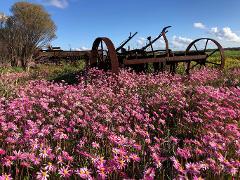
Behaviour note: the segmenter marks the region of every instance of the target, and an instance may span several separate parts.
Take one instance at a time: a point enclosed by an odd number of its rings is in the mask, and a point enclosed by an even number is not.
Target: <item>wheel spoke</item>
[[[207,39],[204,50],[204,52],[206,52],[208,43],[209,40]]]
[[[103,42],[101,40],[101,49],[102,57],[102,61],[104,61],[104,53],[103,46]]]
[[[106,51],[106,63],[109,63],[110,62],[110,58],[109,51]]]
[[[98,52],[97,56],[98,58],[98,62],[101,62],[102,61],[102,57]]]
[[[198,53],[199,55],[200,53],[197,48],[195,44],[194,43],[194,47]]]
[[[220,50],[218,49],[216,49],[208,55],[206,56],[209,57],[211,56],[218,51]]]
[[[223,68],[224,64],[224,54],[222,46],[216,41],[212,39],[206,38],[199,38],[201,39],[197,39],[191,43],[189,45],[186,50],[186,55],[191,54],[188,52],[192,52],[193,55],[198,55],[196,54],[204,55],[207,57],[205,58],[200,61],[197,60],[189,62],[185,65],[187,65],[186,69],[186,73],[189,74],[189,70],[190,70],[197,67],[195,66],[200,66],[200,67],[208,65],[210,66],[214,66]],[[198,42],[202,41],[203,46],[198,47]],[[209,47],[210,42],[213,46],[214,44],[216,48],[213,48]],[[203,48],[199,49],[197,49],[201,47]],[[210,65],[211,64],[213,65]]]

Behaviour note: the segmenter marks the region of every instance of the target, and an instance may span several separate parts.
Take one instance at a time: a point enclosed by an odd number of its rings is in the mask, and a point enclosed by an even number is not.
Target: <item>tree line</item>
[[[0,29],[0,44],[3,48],[0,48],[0,55],[6,63],[7,61],[13,66],[23,67],[25,70],[29,64],[33,59],[35,52],[39,49],[45,46],[56,37],[56,26],[51,17],[49,13],[45,10],[43,6],[27,2],[16,2],[11,8],[11,15],[6,18],[2,19]]]

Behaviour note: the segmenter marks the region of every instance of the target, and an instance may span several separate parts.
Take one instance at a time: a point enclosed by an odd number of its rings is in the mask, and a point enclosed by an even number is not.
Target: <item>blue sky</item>
[[[111,38],[116,46],[129,36],[129,32],[139,32],[138,36],[130,44],[135,47],[140,47],[145,43],[146,37],[150,35],[154,37],[158,35],[163,27],[169,25],[173,26],[167,35],[172,49],[184,49],[191,40],[201,37],[210,37],[216,39],[225,47],[236,46],[240,46],[240,0],[170,0],[166,1],[158,0],[123,0],[119,1],[109,0],[27,0],[31,2],[42,4],[51,15],[58,28],[57,33],[57,37],[52,44],[56,46],[60,46],[64,49],[80,49],[91,48],[93,40],[99,36],[105,36]],[[0,0],[0,11],[10,15],[9,9],[17,0]],[[162,41],[159,41],[157,46],[163,46]]]

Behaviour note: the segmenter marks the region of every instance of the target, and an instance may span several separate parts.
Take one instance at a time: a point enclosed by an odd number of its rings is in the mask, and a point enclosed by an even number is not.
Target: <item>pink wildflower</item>
[[[205,180],[201,177],[199,177],[195,176],[194,175],[193,180]]]
[[[201,167],[200,168],[199,164],[193,163],[187,163],[186,165],[186,169],[187,173],[194,174],[194,175],[199,174],[200,174],[200,171],[199,171]]]
[[[50,172],[54,172],[56,169],[56,167],[50,162],[49,161],[45,167],[45,170]]]
[[[90,179],[91,178],[91,174],[90,176],[91,172],[86,168],[81,168],[75,172],[82,178],[85,179]]]
[[[103,179],[105,179],[107,176],[106,168],[102,166],[103,167],[99,167],[97,171],[99,176]]]
[[[0,155],[3,155],[7,152],[5,150],[0,148]]]
[[[12,179],[11,174],[5,174],[7,173],[4,174],[0,176],[0,180],[12,180],[13,178]]]
[[[71,169],[70,171],[68,167],[63,167],[57,172],[59,173],[61,177],[67,178],[71,176]]]
[[[39,156],[43,158],[47,158],[49,155],[49,154],[46,148],[42,149],[44,150],[40,150],[40,152]]]
[[[175,157],[172,157],[170,158],[173,163],[173,166],[178,172],[183,173],[184,173],[184,170],[182,166],[179,162]]]
[[[140,162],[141,159],[140,158],[137,154],[131,154],[130,157],[133,161],[138,162]]]
[[[186,148],[180,149],[182,148],[177,148],[177,153],[179,156],[185,158],[183,159],[187,159],[191,157],[190,151]]]
[[[47,171],[42,171],[42,170],[39,172],[37,172],[37,177],[35,177],[39,180],[47,180],[49,176]]]
[[[5,166],[10,167],[13,163],[14,162],[10,159],[12,158],[8,158],[6,156],[3,160],[3,163],[1,163]]]
[[[92,143],[92,147],[96,149],[100,148],[100,147],[99,143],[93,142]]]
[[[155,169],[151,167],[147,169],[144,173],[144,179],[147,180],[154,180],[155,174]]]

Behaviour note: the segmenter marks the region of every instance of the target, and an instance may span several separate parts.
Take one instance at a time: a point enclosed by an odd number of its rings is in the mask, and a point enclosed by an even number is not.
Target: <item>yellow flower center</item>
[[[44,170],[42,173],[43,178],[44,177],[48,176],[47,175],[47,174]]]
[[[69,173],[68,172],[65,168],[64,171],[63,171],[65,175]]]
[[[121,159],[120,161],[119,161],[121,165],[125,165],[124,164],[125,161]]]

